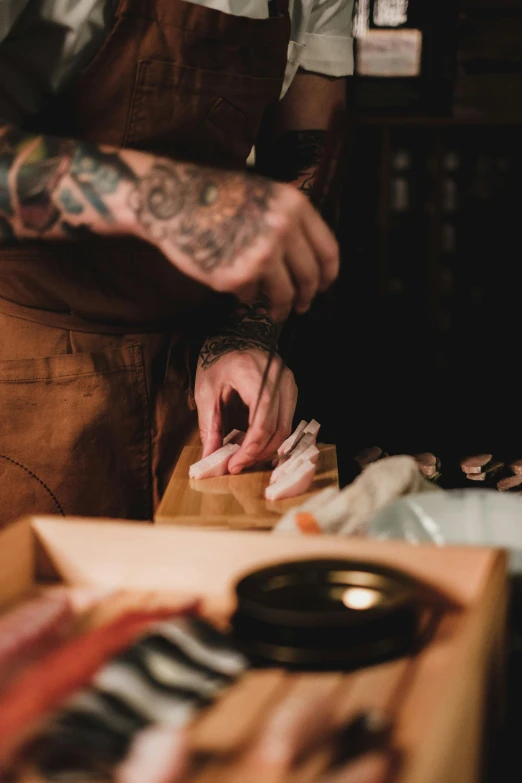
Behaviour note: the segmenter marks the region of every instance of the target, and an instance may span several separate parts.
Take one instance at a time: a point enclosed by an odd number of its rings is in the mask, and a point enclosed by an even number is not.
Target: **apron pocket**
[[[254,143],[264,108],[278,94],[279,80],[270,78],[260,78],[183,66],[167,61],[143,60],[139,62],[125,136],[125,146],[141,149],[182,159],[230,165],[245,161]]]
[[[150,519],[152,514],[150,479],[150,432],[148,399],[141,348],[138,344],[99,353],[80,353],[37,359],[0,360],[0,526],[27,513],[48,513],[68,515],[122,517],[133,519]]]

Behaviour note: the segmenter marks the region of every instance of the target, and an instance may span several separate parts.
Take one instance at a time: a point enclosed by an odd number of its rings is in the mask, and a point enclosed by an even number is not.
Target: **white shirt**
[[[0,0],[0,118],[16,123],[41,110],[50,96],[57,93],[85,68],[101,45],[111,26],[114,6],[112,0]],[[353,73],[352,13],[354,0],[290,0],[292,27],[285,78],[282,95],[286,92],[298,68],[338,77]],[[268,0],[187,0],[187,1],[234,15],[265,19],[268,15]]]

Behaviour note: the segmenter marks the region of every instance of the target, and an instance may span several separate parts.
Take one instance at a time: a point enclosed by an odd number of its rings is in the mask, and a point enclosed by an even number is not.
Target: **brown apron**
[[[188,339],[205,328],[205,314],[217,313],[222,304],[210,291],[180,274],[152,246],[133,240],[97,240],[78,243],[30,243],[0,250],[0,526],[26,512],[151,519],[184,441],[196,422],[187,402],[186,348]],[[257,134],[264,110],[278,99],[283,81],[290,30],[287,0],[279,0],[279,15],[261,21],[237,17],[178,0],[119,0],[112,31],[100,51],[69,94],[64,95],[33,123],[38,132],[74,136],[96,142],[148,150],[172,157],[231,167],[243,167]]]

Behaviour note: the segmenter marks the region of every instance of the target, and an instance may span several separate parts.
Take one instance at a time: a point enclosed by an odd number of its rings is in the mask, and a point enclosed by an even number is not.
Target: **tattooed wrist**
[[[241,172],[233,173],[187,164],[179,164],[166,160],[157,162],[146,176],[137,181],[129,196],[129,205],[146,236],[161,245],[172,246],[187,256],[201,271],[210,272],[221,266],[231,265],[241,251],[248,247],[265,229],[264,219],[273,188],[272,183],[264,178],[246,175]]]
[[[274,322],[268,315],[268,303],[266,299],[261,299],[252,305],[239,305],[229,322],[220,332],[207,338],[200,351],[199,358],[199,366],[203,369],[207,369],[225,354],[236,351],[260,350],[267,352],[272,350],[277,339],[277,328]]]

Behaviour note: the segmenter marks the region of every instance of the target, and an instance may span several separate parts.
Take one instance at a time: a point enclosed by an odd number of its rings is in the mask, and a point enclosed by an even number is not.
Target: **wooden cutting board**
[[[314,494],[329,486],[339,487],[338,478],[336,449],[334,445],[318,444],[320,451],[316,475],[310,491],[295,498],[277,501],[267,501],[264,497],[264,491],[269,482],[270,470],[254,470],[235,475],[196,480],[190,479],[188,473],[190,465],[201,459],[201,445],[196,443],[184,447],[154,519],[157,524],[178,524],[230,529],[271,529],[288,509],[303,502]]]

